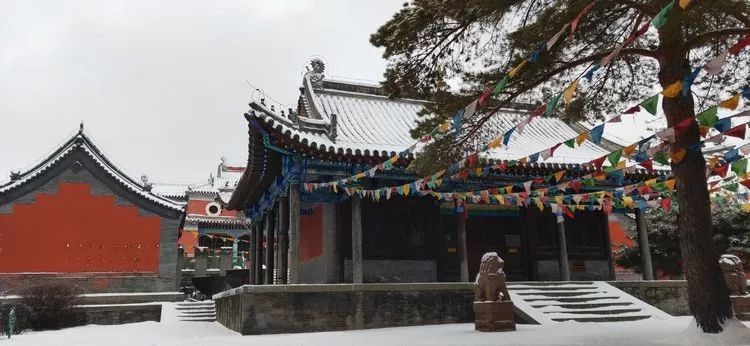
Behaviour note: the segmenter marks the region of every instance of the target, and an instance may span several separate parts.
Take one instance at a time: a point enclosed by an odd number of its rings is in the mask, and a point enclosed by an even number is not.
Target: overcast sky
[[[0,183],[9,180],[9,172],[24,169],[37,162],[77,131],[79,122],[83,121],[87,131],[113,162],[136,178],[145,172],[153,182],[202,182],[215,170],[220,158],[225,155],[231,164],[245,164],[247,156],[247,125],[242,115],[247,109],[251,89],[246,80],[282,103],[296,104],[303,69],[310,56],[320,55],[327,61],[326,75],[376,81],[380,80],[386,63],[381,57],[382,51],[370,46],[368,36],[397,11],[404,0],[355,1],[351,0],[180,1],[112,1],[2,0],[0,4]]]

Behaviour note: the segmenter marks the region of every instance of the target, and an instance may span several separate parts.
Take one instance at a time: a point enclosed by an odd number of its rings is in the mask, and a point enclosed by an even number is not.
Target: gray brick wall
[[[673,316],[686,316],[690,315],[688,300],[687,282],[683,280],[672,280],[668,281],[617,281],[609,283],[623,291]]]

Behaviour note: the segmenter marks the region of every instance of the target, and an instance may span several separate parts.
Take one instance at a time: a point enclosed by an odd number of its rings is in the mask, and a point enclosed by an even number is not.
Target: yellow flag
[[[519,160],[520,165],[521,164],[525,165],[528,161],[528,157],[525,157]]]
[[[645,185],[649,186],[654,184],[658,181],[657,180],[656,178],[652,179],[651,179],[644,182],[645,184]]]
[[[627,196],[622,198],[623,204],[626,207],[632,208],[634,202],[632,197],[627,197]]]
[[[686,149],[684,148],[682,148],[675,151],[674,150],[671,154],[671,158],[673,163],[677,164],[681,162],[684,157],[686,153]]]
[[[713,169],[716,165],[718,162],[719,158],[717,157],[712,157],[708,159],[709,163],[709,167]]]
[[[674,190],[675,184],[675,180],[673,179],[671,179],[664,182],[665,186],[671,191],[672,190]]]
[[[513,186],[507,186],[506,188],[505,186],[506,193],[509,194],[512,192]]]
[[[683,10],[687,8],[692,1],[693,0],[679,0],[679,5]]]
[[[576,209],[579,210],[585,210],[585,205],[576,205]]]
[[[443,179],[436,179],[434,182],[436,186],[441,186],[443,181]]]
[[[633,153],[637,146],[637,143],[636,143],[634,144],[633,144],[623,148],[623,154],[627,157],[628,157]]]
[[[683,87],[682,81],[678,81],[666,87],[662,92],[662,95],[669,98],[673,98],[675,97],[682,91]]]
[[[505,205],[505,202],[503,196],[499,194],[498,194],[494,196],[497,201],[498,201],[499,205]]]
[[[397,162],[399,158],[399,155],[394,155],[396,156],[391,157],[388,161],[393,164]]]
[[[514,78],[521,70],[527,64],[528,60],[525,59],[517,66],[508,73],[508,75],[510,78]]]
[[[366,174],[365,172],[362,172],[355,175],[356,180],[357,179],[361,179],[365,178]]]
[[[739,103],[740,99],[740,95],[738,94],[730,98],[719,103],[718,106],[724,108],[732,110],[736,109]]]
[[[499,137],[490,142],[488,145],[489,148],[497,148],[502,146],[502,137]]]
[[[706,126],[700,126],[699,128],[701,137],[706,137],[710,129],[710,127]]]
[[[410,187],[410,185],[409,184],[405,184],[404,186],[403,184],[403,189],[405,197],[407,195],[409,195]]]
[[[559,182],[562,178],[566,171],[564,170],[560,171],[559,171],[555,173],[554,174],[554,175],[556,182]]]
[[[575,92],[579,84],[579,79],[577,79],[564,91],[563,95],[564,101],[567,105],[571,102]]]
[[[616,164],[616,169],[620,170],[625,169],[627,160],[622,161],[618,162],[617,166]]]
[[[540,209],[538,210],[543,211],[544,209],[544,205],[541,200],[542,199],[536,199],[536,206]]]
[[[746,203],[742,204],[742,211],[746,213],[750,213],[750,203]]]
[[[439,128],[440,131],[442,132],[446,132],[450,130],[450,124],[447,120],[446,122],[441,124]]]
[[[337,182],[333,182],[333,189],[334,193],[338,193],[337,186],[338,188],[338,182],[336,181]]]
[[[586,132],[579,134],[576,138],[576,143],[579,145],[585,141],[587,137],[588,133]]]
[[[563,196],[559,195],[555,196],[554,198],[557,204],[562,204],[563,200]]]
[[[475,171],[476,176],[482,176],[483,170],[481,167],[480,168],[476,168]]]

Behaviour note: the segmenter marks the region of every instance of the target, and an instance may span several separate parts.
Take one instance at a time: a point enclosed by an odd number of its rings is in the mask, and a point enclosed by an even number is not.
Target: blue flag
[[[539,153],[535,153],[530,155],[529,154],[529,158],[528,162],[531,163],[537,162],[539,158],[540,154]]]
[[[720,119],[713,127],[721,133],[724,133],[730,129],[731,127],[731,118],[727,117],[727,118]]]
[[[465,108],[464,108],[456,114],[453,118],[453,124],[454,130],[456,134],[460,134],[461,130],[462,120],[464,113]]]
[[[511,136],[514,131],[515,131],[516,127],[515,126],[509,130],[504,134],[503,139],[503,143],[504,145],[508,145]]]
[[[583,78],[584,78],[590,81],[592,78],[594,73],[600,68],[600,64],[598,63],[594,65],[584,74]]]
[[[682,92],[683,96],[688,96],[692,87],[693,83],[702,69],[702,67],[701,67],[694,69],[690,74],[686,75],[683,79],[683,87]]]
[[[602,139],[604,127],[604,123],[601,124],[591,129],[590,134],[590,135],[592,142],[598,145],[600,144]]]
[[[725,153],[723,157],[726,162],[733,162],[741,158],[740,154],[738,149],[733,149]]]

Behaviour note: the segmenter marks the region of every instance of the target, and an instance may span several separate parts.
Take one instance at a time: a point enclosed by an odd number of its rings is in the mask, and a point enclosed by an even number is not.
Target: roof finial
[[[84,123],[85,122],[81,121],[79,127],[79,133],[83,133],[84,127]]]

